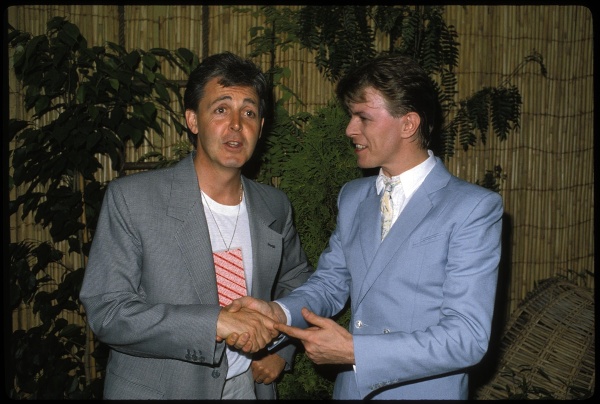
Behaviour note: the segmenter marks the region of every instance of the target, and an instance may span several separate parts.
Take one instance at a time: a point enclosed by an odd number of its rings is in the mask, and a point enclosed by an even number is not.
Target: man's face
[[[186,110],[186,121],[189,129],[197,135],[197,152],[201,160],[211,165],[214,169],[227,168],[239,169],[250,159],[260,137],[264,120],[259,117],[259,99],[255,90],[251,87],[224,87],[218,84],[218,78],[214,78],[206,84],[203,97],[200,102],[197,111]]]
[[[349,105],[351,116],[346,129],[346,136],[350,137],[355,147],[355,152],[357,159],[357,163],[360,168],[367,168],[382,167],[388,176],[397,175],[402,154],[402,128],[404,123],[404,117],[394,118],[386,108],[385,100],[379,91],[372,88],[366,88],[364,95],[365,102],[353,103]]]

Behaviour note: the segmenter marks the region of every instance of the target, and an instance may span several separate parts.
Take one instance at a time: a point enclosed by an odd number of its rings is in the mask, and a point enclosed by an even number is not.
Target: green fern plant
[[[291,150],[281,174],[280,187],[294,203],[295,222],[304,248],[311,262],[315,263],[326,246],[326,242],[334,228],[337,215],[337,196],[342,185],[362,175],[361,170],[357,167],[352,144],[345,134],[348,116],[338,104],[333,102],[314,113],[306,123],[306,127],[301,136],[296,136],[291,139]]]

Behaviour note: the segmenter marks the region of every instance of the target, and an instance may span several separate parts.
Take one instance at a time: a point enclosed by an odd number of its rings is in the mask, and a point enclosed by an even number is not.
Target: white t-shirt
[[[228,248],[231,249],[241,248],[246,282],[247,295],[251,295],[252,275],[253,271],[252,258],[252,247],[250,233],[248,216],[245,199],[244,197],[241,203],[235,206],[223,205],[213,200],[201,191],[203,204],[210,235],[211,243],[214,252],[222,251]],[[235,351],[227,347],[226,352],[229,366],[226,380],[245,372],[249,368],[251,361],[251,355],[239,351]]]

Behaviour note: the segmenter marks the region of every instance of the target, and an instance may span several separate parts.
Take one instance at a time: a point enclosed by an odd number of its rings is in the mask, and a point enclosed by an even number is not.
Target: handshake
[[[216,341],[225,341],[230,346],[248,353],[254,353],[262,349],[270,343],[281,333],[300,341],[303,345],[308,358],[316,364],[355,364],[353,335],[345,328],[332,319],[319,316],[305,307],[300,311],[309,328],[303,329],[287,325],[287,317],[283,309],[278,303],[265,301],[247,296],[235,300],[229,305],[223,308],[218,316]]]
[[[217,342],[224,341],[230,346],[248,353],[254,353],[262,349],[280,335],[281,327],[286,328],[287,317],[279,304],[272,302],[268,302],[248,296],[245,296],[235,300],[230,304],[222,309],[218,317],[217,326]]]

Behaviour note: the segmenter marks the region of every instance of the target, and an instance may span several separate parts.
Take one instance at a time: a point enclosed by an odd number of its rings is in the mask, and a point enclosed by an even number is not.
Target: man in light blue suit
[[[441,123],[439,102],[427,73],[408,57],[385,55],[370,61],[346,75],[338,84],[336,94],[351,116],[345,133],[354,144],[358,165],[362,168],[379,168],[379,175],[355,180],[344,185],[339,193],[337,225],[314,273],[306,283],[287,296],[268,303],[245,297],[233,303],[231,311],[244,307],[260,311],[280,322],[275,328],[303,343],[309,358],[316,363],[348,365],[337,375],[333,399],[468,399],[468,370],[482,359],[488,348],[496,290],[501,247],[502,200],[498,194],[450,175],[440,159],[428,149],[432,135]],[[351,320],[348,331],[329,318],[341,310],[350,299]],[[232,334],[227,342],[242,347],[249,336]],[[382,230],[386,222],[392,228]]]
[[[293,360],[294,346],[289,345],[268,353],[265,347],[277,334],[271,319],[253,311],[231,313],[223,309],[221,299],[231,298],[218,290],[217,283],[222,283],[239,293],[269,300],[281,297],[305,282],[311,271],[294,226],[290,201],[281,190],[248,179],[241,174],[243,165],[250,159],[261,134],[269,88],[264,74],[252,63],[227,52],[207,57],[190,75],[184,97],[185,117],[194,152],[172,167],[128,176],[111,181],[107,189],[80,294],[90,327],[99,340],[111,347],[104,380],[104,399],[274,399],[276,391],[274,381]],[[250,343],[245,351],[235,351],[223,342],[232,332],[248,334]],[[244,274],[236,287],[216,274],[215,262],[222,268],[233,266]],[[221,257],[235,258],[230,266],[222,263]]]

